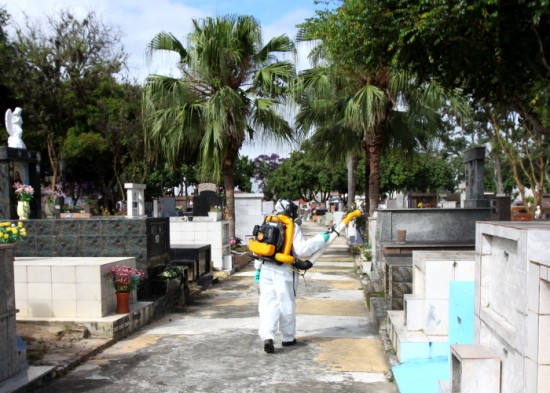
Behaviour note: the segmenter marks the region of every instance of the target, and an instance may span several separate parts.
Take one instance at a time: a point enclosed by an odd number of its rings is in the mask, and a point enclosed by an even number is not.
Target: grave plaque
[[[169,197],[165,198],[161,198],[159,199],[161,207],[161,217],[164,217],[177,216],[175,200],[176,199]]]
[[[208,216],[208,212],[212,206],[222,206],[222,199],[216,192],[210,191],[202,191],[198,196],[194,196],[193,201],[193,216]]]

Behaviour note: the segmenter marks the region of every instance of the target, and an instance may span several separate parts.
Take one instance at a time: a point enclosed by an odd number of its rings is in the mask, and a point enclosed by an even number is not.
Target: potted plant
[[[179,266],[167,265],[162,272],[158,273],[158,278],[165,284],[164,286],[165,304],[167,309],[172,309],[178,306],[184,306],[186,295],[185,291],[188,286],[186,284],[185,267]]]
[[[21,182],[16,182],[13,186],[18,200],[17,211],[20,220],[24,220],[29,219],[30,213],[30,202],[32,199],[34,194],[34,190],[32,186],[20,183]]]
[[[41,192],[44,203],[44,210],[46,218],[53,218],[55,215],[55,209],[61,210],[62,203],[60,199],[64,200],[65,194],[63,193],[59,184],[57,184],[54,190],[51,186],[42,187]]]
[[[361,248],[360,246],[356,244],[353,244],[349,246],[350,252],[355,255],[360,254],[361,250]]]
[[[19,222],[16,224],[9,222],[0,222],[0,243],[14,243],[18,241],[27,236],[26,228],[25,228],[23,223]]]
[[[221,207],[216,205],[217,206],[211,206],[209,211],[208,214],[210,218],[211,221],[220,221],[222,217],[222,211]]]
[[[242,244],[242,240],[238,237],[236,237],[230,239],[230,246],[232,251],[241,251]]]
[[[372,252],[371,248],[368,246],[362,250],[362,258],[364,259],[362,268],[365,273],[371,271],[372,267]]]
[[[129,295],[131,291],[135,289],[142,280],[144,276],[144,272],[142,270],[129,266],[113,266],[110,270],[113,285],[115,289],[117,298],[117,304],[116,313],[129,313]]]

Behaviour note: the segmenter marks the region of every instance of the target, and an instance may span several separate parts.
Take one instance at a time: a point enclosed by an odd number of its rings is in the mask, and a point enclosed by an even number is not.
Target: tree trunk
[[[222,173],[227,204],[226,208],[229,224],[229,234],[230,238],[235,238],[235,216],[234,175],[233,175],[235,159],[238,153],[239,152],[229,151],[226,156],[223,162]]]
[[[380,195],[380,164],[383,134],[384,124],[382,123],[377,125],[372,134],[368,135],[367,140],[367,144],[369,156],[370,167],[368,195],[369,199],[369,216],[372,217],[378,206]]]
[[[502,163],[500,155],[497,150],[493,148],[491,151],[490,156],[493,162],[494,168],[494,176],[496,192],[497,195],[503,195],[505,194],[502,176]]]
[[[355,201],[356,187],[357,167],[358,163],[358,156],[356,151],[348,156],[347,166],[348,182],[348,196],[346,205],[350,208],[354,205]]]

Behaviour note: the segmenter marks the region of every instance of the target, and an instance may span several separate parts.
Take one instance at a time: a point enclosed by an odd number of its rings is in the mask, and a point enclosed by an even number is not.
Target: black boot
[[[292,346],[297,344],[297,340],[295,339],[291,340],[293,341],[283,342],[282,341],[282,346],[285,347]]]
[[[268,340],[264,340],[264,351],[267,353],[274,353],[274,343],[272,339],[266,339]]]

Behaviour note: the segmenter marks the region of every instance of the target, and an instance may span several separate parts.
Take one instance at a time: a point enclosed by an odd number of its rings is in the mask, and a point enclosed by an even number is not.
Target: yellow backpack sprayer
[[[267,216],[262,224],[255,226],[253,232],[254,238],[249,241],[249,250],[257,259],[272,261],[280,263],[292,264],[299,269],[307,270],[317,261],[327,248],[345,229],[353,219],[360,217],[362,214],[360,210],[355,210],[348,213],[340,222],[329,229],[328,234],[329,235],[323,247],[315,252],[308,261],[301,261],[292,254],[292,243],[294,235],[294,224],[293,219],[283,214],[278,214],[274,216]]]

